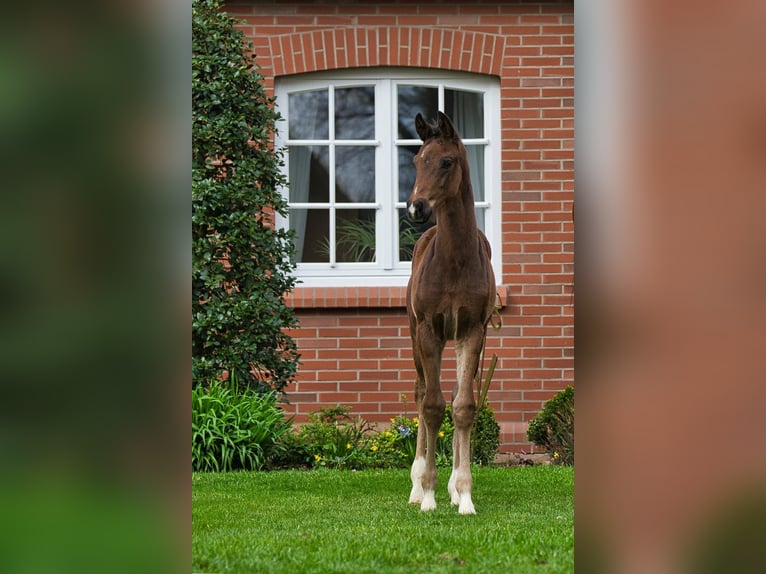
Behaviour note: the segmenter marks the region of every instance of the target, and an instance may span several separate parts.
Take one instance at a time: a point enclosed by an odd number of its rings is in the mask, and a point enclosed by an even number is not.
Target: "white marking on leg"
[[[448,491],[450,495],[451,499],[451,505],[456,506],[458,505],[460,500],[458,492],[456,487],[457,475],[457,469],[453,468],[448,484]]]
[[[462,515],[469,514],[475,514],[476,512],[472,501],[470,492],[464,492],[459,494],[459,506],[458,513]]]
[[[425,490],[423,498],[421,505],[421,511],[430,511],[436,509],[435,494],[433,490]]]
[[[453,414],[455,414],[455,451],[454,455],[459,462],[458,467],[453,469],[453,475],[455,479],[455,487],[458,497],[457,501],[459,514],[475,514],[476,512],[471,498],[472,482],[470,467],[470,443],[471,421],[464,420],[462,414],[458,422],[459,410],[466,407],[473,407],[474,401],[472,394],[471,381],[480,350],[478,332],[472,334],[464,341],[457,341],[455,345],[457,368],[457,376],[459,384],[456,397],[453,403]]]
[[[471,495],[472,489],[472,480],[470,468],[462,468],[458,467],[453,469],[450,479],[450,483],[454,485],[454,491],[450,490],[452,504],[457,505],[459,514],[476,514],[475,509],[473,504]]]
[[[414,460],[410,475],[412,483],[412,488],[409,499],[409,503],[414,504],[419,504],[423,501],[424,493],[422,486],[422,478],[424,474],[426,465],[424,457],[419,457]]]

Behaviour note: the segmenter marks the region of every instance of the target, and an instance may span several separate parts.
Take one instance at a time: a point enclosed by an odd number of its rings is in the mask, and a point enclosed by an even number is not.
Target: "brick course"
[[[501,89],[502,250],[503,276],[498,278],[503,326],[497,331],[489,330],[486,357],[496,353],[499,358],[488,400],[501,426],[501,452],[530,450],[525,425],[557,391],[574,382],[573,242],[574,160],[574,37],[573,2],[473,2],[444,4],[441,0],[409,2],[379,1],[320,3],[227,1],[225,10],[246,22],[240,26],[253,45],[266,87],[272,94],[276,76],[348,67],[399,66],[451,69],[499,76]],[[292,332],[303,359],[296,383],[288,389],[290,404],[286,408],[300,424],[308,413],[327,405],[350,404],[357,415],[383,424],[400,412],[415,416],[413,397],[414,370],[402,287],[297,288],[287,299],[296,308],[301,327]],[[447,345],[442,373],[445,395],[448,399],[456,376],[453,345]]]

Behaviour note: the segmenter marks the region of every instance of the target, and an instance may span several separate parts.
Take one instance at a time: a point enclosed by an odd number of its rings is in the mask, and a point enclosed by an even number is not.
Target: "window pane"
[[[364,87],[342,88],[335,90],[335,139],[375,139],[375,131],[374,86],[365,86]]]
[[[485,223],[486,208],[476,208],[477,227],[484,232],[486,230]]]
[[[325,146],[289,146],[289,202],[294,203],[324,203],[329,202],[329,174],[328,170],[329,158],[329,148]]]
[[[414,118],[420,112],[426,121],[436,120],[438,104],[438,88],[406,85],[399,85],[397,97],[398,123],[398,139],[419,139],[415,126]]]
[[[338,262],[374,262],[376,253],[376,243],[375,210],[358,210],[354,209],[348,210],[336,210],[336,258]]]
[[[329,139],[328,116],[328,89],[308,91],[288,94],[289,126],[289,139]]]
[[[470,172],[471,182],[473,189],[475,201],[485,201],[484,168],[484,145],[467,145],[466,149]]]
[[[424,231],[435,224],[431,222],[420,224],[413,223],[407,214],[406,209],[398,209],[399,229],[398,245],[399,251],[399,261],[412,261],[412,251],[417,240]]]
[[[484,134],[483,93],[459,90],[445,89],[445,112],[451,119],[461,138],[483,138]]]
[[[335,151],[336,161],[336,192],[335,201],[339,203],[346,203],[375,202],[375,147],[338,146]]]
[[[410,196],[415,182],[416,172],[412,160],[420,148],[420,146],[398,146],[399,184],[398,202],[406,202]]]
[[[296,230],[296,263],[316,262],[325,263],[329,262],[329,211],[324,209],[291,209],[289,214],[290,228]]]

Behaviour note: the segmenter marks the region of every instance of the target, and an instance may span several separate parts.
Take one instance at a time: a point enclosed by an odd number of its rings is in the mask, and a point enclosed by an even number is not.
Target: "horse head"
[[[411,219],[417,222],[424,222],[430,219],[438,206],[459,194],[464,175],[467,176],[467,166],[465,150],[458,133],[447,116],[439,110],[437,117],[437,122],[433,124],[427,123],[419,112],[415,119],[416,131],[424,143],[413,159],[416,170],[416,177],[412,192],[407,202],[408,213]]]

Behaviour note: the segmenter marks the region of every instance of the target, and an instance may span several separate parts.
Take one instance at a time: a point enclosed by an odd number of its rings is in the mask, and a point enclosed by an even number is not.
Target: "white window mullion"
[[[328,85],[328,122],[329,142],[328,159],[329,191],[329,263],[331,268],[335,268],[337,263],[336,244],[336,214],[335,205],[336,201],[335,192],[335,119],[334,84]]]
[[[487,206],[485,216],[486,234],[492,246],[492,264],[498,281],[502,276],[502,203],[499,191],[502,187],[500,176],[501,154],[502,145],[500,123],[492,119],[501,116],[499,90],[485,89],[483,98],[484,108],[484,135],[488,140],[484,146],[485,202]]]
[[[445,101],[445,85],[441,83],[438,86],[438,104],[437,109],[444,111]]]
[[[376,137],[381,143],[376,152],[376,199],[381,205],[376,217],[376,254],[378,262],[384,270],[390,271],[394,266],[397,237],[395,233],[392,237],[392,220],[396,220],[396,215],[393,205],[393,194],[395,194],[395,180],[392,175],[392,167],[395,162],[392,155],[394,151],[391,114],[392,105],[391,100],[392,81],[385,79],[376,83],[375,102],[375,123]]]
[[[336,260],[336,236],[335,232],[336,220],[336,213],[335,209],[331,207],[329,211],[329,241],[330,267],[335,268],[337,263]]]

